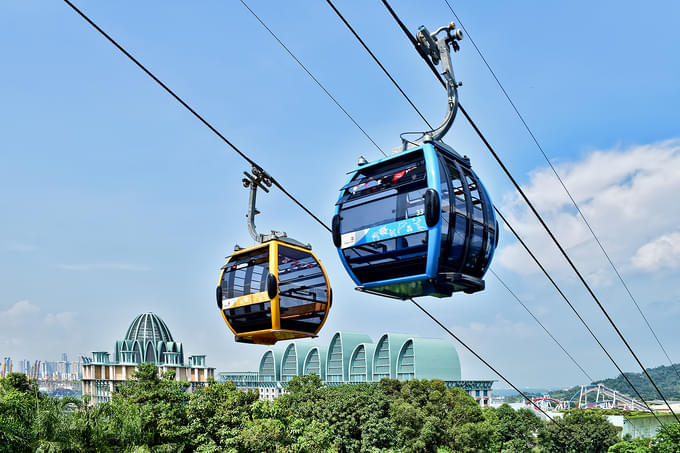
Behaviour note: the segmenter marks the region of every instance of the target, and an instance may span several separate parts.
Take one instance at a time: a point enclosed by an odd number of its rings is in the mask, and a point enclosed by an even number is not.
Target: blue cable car
[[[470,165],[470,161],[439,140],[450,128],[457,110],[457,87],[450,64],[449,43],[456,50],[462,35],[452,24],[430,35],[423,26],[417,35],[423,50],[436,64],[442,59],[449,96],[449,110],[443,124],[414,142],[403,140],[405,150],[369,164],[362,158],[346,185],[341,188],[332,223],[333,240],[343,264],[359,290],[400,299],[422,296],[448,297],[459,291],[473,293],[484,289],[483,277],[489,266],[498,242],[498,225],[489,195]],[[436,35],[442,31],[447,31],[447,38],[437,40]]]

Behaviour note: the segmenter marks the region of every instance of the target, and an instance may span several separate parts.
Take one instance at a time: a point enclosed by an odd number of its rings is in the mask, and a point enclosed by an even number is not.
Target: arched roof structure
[[[259,370],[258,372],[261,380],[271,382],[281,381],[281,360],[283,355],[282,351],[275,349],[270,349],[264,353],[260,361]]]
[[[332,336],[328,346],[316,345],[307,341],[289,343],[284,350],[276,349],[269,349],[262,355],[259,366],[259,380],[265,382],[287,382],[295,376],[315,373],[329,385],[352,382],[376,382],[383,378],[389,378],[402,380],[417,379],[440,379],[447,382],[460,381],[461,377],[460,361],[455,347],[448,340],[423,338],[405,334],[387,333],[381,335],[375,344],[367,334],[338,331]]]
[[[446,381],[456,381],[461,379],[461,371],[459,358],[456,350],[450,342],[445,340],[415,337],[411,337],[403,343],[399,350],[396,362],[397,379],[401,380],[416,379],[440,379]]]
[[[327,347],[323,346],[312,346],[306,354],[304,361],[302,374],[309,374],[314,373],[318,375],[322,380],[326,380],[326,369]]]
[[[286,347],[283,353],[281,364],[281,380],[286,382],[295,376],[304,374],[303,371],[304,365],[304,361],[308,352],[312,347],[313,345],[307,342],[293,342]]]
[[[371,343],[361,343],[355,347],[350,356],[349,373],[349,382],[369,382],[373,380],[372,369],[373,371],[373,360],[375,348],[375,344]]]
[[[350,356],[356,346],[362,343],[373,343],[368,335],[362,333],[358,333],[338,331],[333,336],[329,344],[327,355],[326,368],[326,382],[345,382],[349,380],[349,366]]]
[[[397,379],[397,373],[396,369],[397,359],[400,349],[407,340],[412,337],[411,335],[395,333],[385,333],[379,338],[374,352],[372,373],[376,380],[387,378]]]

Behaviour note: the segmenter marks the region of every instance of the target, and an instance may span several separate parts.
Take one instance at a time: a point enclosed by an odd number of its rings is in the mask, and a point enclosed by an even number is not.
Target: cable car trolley
[[[472,169],[468,158],[459,154],[441,140],[453,123],[458,107],[457,84],[454,78],[449,49],[460,50],[457,41],[462,39],[462,32],[451,24],[431,34],[422,26],[417,35],[420,53],[436,65],[441,61],[448,95],[448,107],[446,117],[441,125],[413,141],[402,138],[402,150],[370,164],[362,157],[346,184],[341,188],[332,223],[333,240],[343,264],[359,290],[400,299],[427,295],[447,297],[458,291],[473,293],[484,289],[483,277],[491,262],[498,240],[498,226],[491,200],[481,181]],[[444,31],[446,36],[437,38]]]
[[[306,245],[287,237],[286,233],[274,231],[267,235],[257,233],[253,217],[260,212],[256,208],[256,195],[258,187],[267,192],[272,183],[271,178],[260,168],[254,167],[251,174],[244,172],[243,186],[250,189],[249,210],[246,215],[250,234],[258,244],[252,247],[243,249],[238,246],[222,268],[217,293],[217,305],[228,327],[234,333],[236,342],[274,345],[277,341],[316,336],[326,320],[332,301],[330,284],[326,272],[308,244]]]

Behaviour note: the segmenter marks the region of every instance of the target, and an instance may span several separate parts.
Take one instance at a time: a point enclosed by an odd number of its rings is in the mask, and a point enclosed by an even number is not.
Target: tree
[[[495,411],[498,418],[498,427],[500,439],[500,451],[507,452],[520,452],[529,451],[536,445],[537,441],[535,434],[542,425],[541,419],[535,414],[531,410],[522,408],[516,411],[506,404],[504,404]]]
[[[619,440],[616,428],[605,419],[602,415],[585,410],[579,410],[567,413],[562,419],[546,423],[539,433],[540,444],[549,452],[563,452],[596,453],[605,452]]]
[[[40,399],[35,382],[31,381],[22,373],[11,373],[0,380],[0,452],[17,452],[32,451],[35,440],[32,426],[38,404]]]
[[[381,384],[394,398],[390,410],[390,417],[398,428],[398,444],[406,452],[428,452],[444,446],[461,452],[486,450],[493,443],[495,432],[494,423],[487,422],[477,402],[460,388],[447,389],[444,382],[436,380],[413,380],[401,383],[397,381],[383,380]]]
[[[254,392],[240,392],[232,382],[220,384],[210,380],[206,386],[195,389],[186,408],[188,422],[185,431],[189,445],[195,449],[202,448],[205,452],[213,448],[217,451],[221,451],[231,445],[232,439],[237,437],[248,421],[252,419],[251,407],[258,399],[258,394]]]
[[[390,417],[390,400],[376,384],[360,384],[320,387],[318,377],[309,376],[293,377],[288,384],[287,393],[276,400],[273,406],[284,415],[291,418],[288,426],[292,426],[292,420],[299,419],[307,423],[316,422],[320,430],[326,424],[333,434],[332,444],[343,452],[362,452],[390,448],[396,444],[396,428]],[[309,431],[306,435],[312,435]],[[323,432],[318,434],[324,436]]]
[[[649,451],[652,453],[680,453],[680,424],[676,423],[667,424],[660,428],[656,435],[651,442]]]
[[[608,449],[608,453],[647,453],[650,451],[649,446],[652,439],[646,438],[640,438],[619,442],[615,444]]]
[[[186,391],[190,383],[175,380],[175,372],[171,370],[162,375],[154,363],[143,363],[138,366],[132,380],[121,383],[118,393],[114,393],[112,402],[113,420],[116,431],[120,433],[121,446],[127,447],[140,445],[157,446],[165,445],[178,451],[182,450],[185,441],[181,427],[187,426],[187,421],[185,405],[189,400],[189,395]]]

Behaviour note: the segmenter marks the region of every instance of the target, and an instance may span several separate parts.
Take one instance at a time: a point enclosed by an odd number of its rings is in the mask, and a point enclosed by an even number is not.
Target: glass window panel
[[[441,162],[439,163],[440,183],[440,187],[441,217],[442,223],[441,227],[442,241],[442,247],[444,247],[448,244],[450,215],[451,209],[449,199],[449,186],[447,173]],[[445,252],[440,255],[445,258]]]
[[[419,152],[405,160],[401,159],[386,164],[359,170],[354,179],[358,184],[348,184],[340,203],[340,212],[341,220],[340,227],[341,233],[353,232],[367,228],[421,215],[425,212],[423,196],[427,187],[426,168],[422,153]]]
[[[282,329],[315,333],[326,312],[328,299],[328,289],[324,275],[319,263],[311,253],[279,245],[278,260],[280,321]]]
[[[473,221],[473,233],[470,242],[470,246],[468,256],[466,263],[466,267],[471,268],[475,267],[481,251],[483,242],[483,225]]]
[[[269,270],[269,248],[265,247],[243,255],[236,257],[226,265],[221,281],[223,300],[261,292],[266,290],[266,281]]]
[[[387,196],[374,200],[351,206],[347,204],[340,210],[341,220],[341,233],[351,232],[410,218],[419,216],[424,214],[424,194],[427,189],[425,180],[417,187],[411,186],[401,189],[414,189],[407,191],[396,189],[388,191]]]
[[[462,258],[464,250],[466,237],[467,225],[467,219],[461,214],[456,214],[455,217],[454,234],[451,248],[450,252],[449,259],[453,261],[458,261]]]
[[[489,237],[487,241],[485,250],[484,259],[486,261],[488,260],[491,254],[491,253],[495,246],[495,230],[494,230],[490,228],[488,231]]]
[[[229,323],[236,333],[241,333],[270,329],[272,328],[271,315],[271,306],[270,302],[258,303],[223,310]]]
[[[425,162],[420,151],[404,159],[396,159],[385,164],[381,164],[359,169],[352,181],[343,188],[345,191],[340,203],[344,203],[351,200],[392,189],[403,185],[412,183],[426,178]]]
[[[427,232],[422,232],[405,236],[343,249],[343,253],[348,264],[360,282],[364,283],[424,273],[426,269],[427,259]]]

